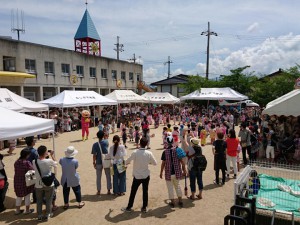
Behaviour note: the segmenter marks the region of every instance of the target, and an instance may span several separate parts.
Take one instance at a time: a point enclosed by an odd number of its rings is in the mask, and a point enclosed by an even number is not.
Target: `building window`
[[[76,68],[76,72],[78,77],[83,77],[84,75],[84,67],[82,66],[77,65]]]
[[[15,72],[16,70],[15,63],[16,65],[16,58],[14,57],[7,56],[3,56],[3,70],[6,71],[10,71]]]
[[[137,74],[137,81],[141,81],[141,74]]]
[[[107,69],[101,69],[101,78],[106,79],[107,79]]]
[[[184,93],[185,91],[186,90],[182,87],[178,87],[178,93]]]
[[[90,67],[90,78],[96,78],[96,68],[94,67]]]
[[[133,73],[131,72],[129,72],[129,80],[133,81]]]
[[[61,69],[63,77],[64,76],[69,76],[70,74],[70,64],[61,64]]]
[[[27,73],[29,73],[36,74],[36,64],[35,60],[29,59],[25,59],[25,68]]]
[[[117,71],[115,70],[110,71],[112,72],[112,79],[115,80],[117,79]]]
[[[45,61],[44,65],[45,69],[45,75],[54,75],[54,63],[53,62],[49,62]]]
[[[126,80],[126,72],[125,71],[121,71],[121,78],[122,80]]]

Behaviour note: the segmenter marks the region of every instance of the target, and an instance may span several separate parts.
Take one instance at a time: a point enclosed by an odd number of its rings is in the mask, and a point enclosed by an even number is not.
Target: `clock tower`
[[[90,55],[101,56],[101,40],[99,35],[93,22],[87,9],[87,7],[81,21],[74,38],[75,51],[78,52],[84,53]]]

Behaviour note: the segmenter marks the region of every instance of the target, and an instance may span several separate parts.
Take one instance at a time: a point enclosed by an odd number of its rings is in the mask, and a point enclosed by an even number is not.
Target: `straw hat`
[[[71,158],[75,157],[76,154],[77,156],[78,150],[76,150],[74,146],[69,146],[65,151],[65,155],[67,158]]]
[[[196,138],[192,138],[191,137],[190,142],[193,146],[195,145],[199,145],[200,144],[200,140]]]

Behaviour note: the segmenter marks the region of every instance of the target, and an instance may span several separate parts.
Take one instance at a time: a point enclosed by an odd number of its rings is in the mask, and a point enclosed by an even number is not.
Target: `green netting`
[[[294,216],[300,217],[300,197],[293,196],[292,194],[282,191],[278,189],[278,184],[288,185],[289,186],[295,191],[300,191],[300,186],[299,188],[300,181],[298,180],[285,179],[283,178],[270,176],[265,174],[260,174],[259,177],[261,186],[257,196],[257,202],[256,204],[257,208],[272,210],[276,209],[277,210],[282,210],[290,212],[294,212]],[[274,207],[267,207],[260,205],[258,199],[260,198],[264,198],[269,200],[276,204],[275,205]]]

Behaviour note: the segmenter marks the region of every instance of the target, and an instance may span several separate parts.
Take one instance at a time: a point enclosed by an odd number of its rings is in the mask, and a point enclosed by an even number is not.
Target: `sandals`
[[[189,198],[188,199],[192,200],[196,200],[196,198],[191,195],[187,197]],[[198,196],[197,195],[197,197],[198,197]]]
[[[65,210],[69,208],[69,204],[65,204],[63,207],[64,211]]]
[[[168,205],[172,208],[176,207],[175,206],[175,204],[171,202],[169,202]]]
[[[85,206],[85,202],[80,202],[78,206],[78,208],[83,208],[81,207]]]
[[[198,195],[195,196],[199,199],[202,199],[202,196]]]
[[[15,215],[19,215],[23,213],[25,211],[23,210],[18,210],[20,211],[15,211],[14,215],[15,213]]]
[[[59,208],[57,207],[59,206],[55,205],[53,206],[52,207],[52,211],[55,211]]]
[[[29,211],[24,211],[23,215],[27,215],[30,214],[34,212],[34,209],[29,209]]]

